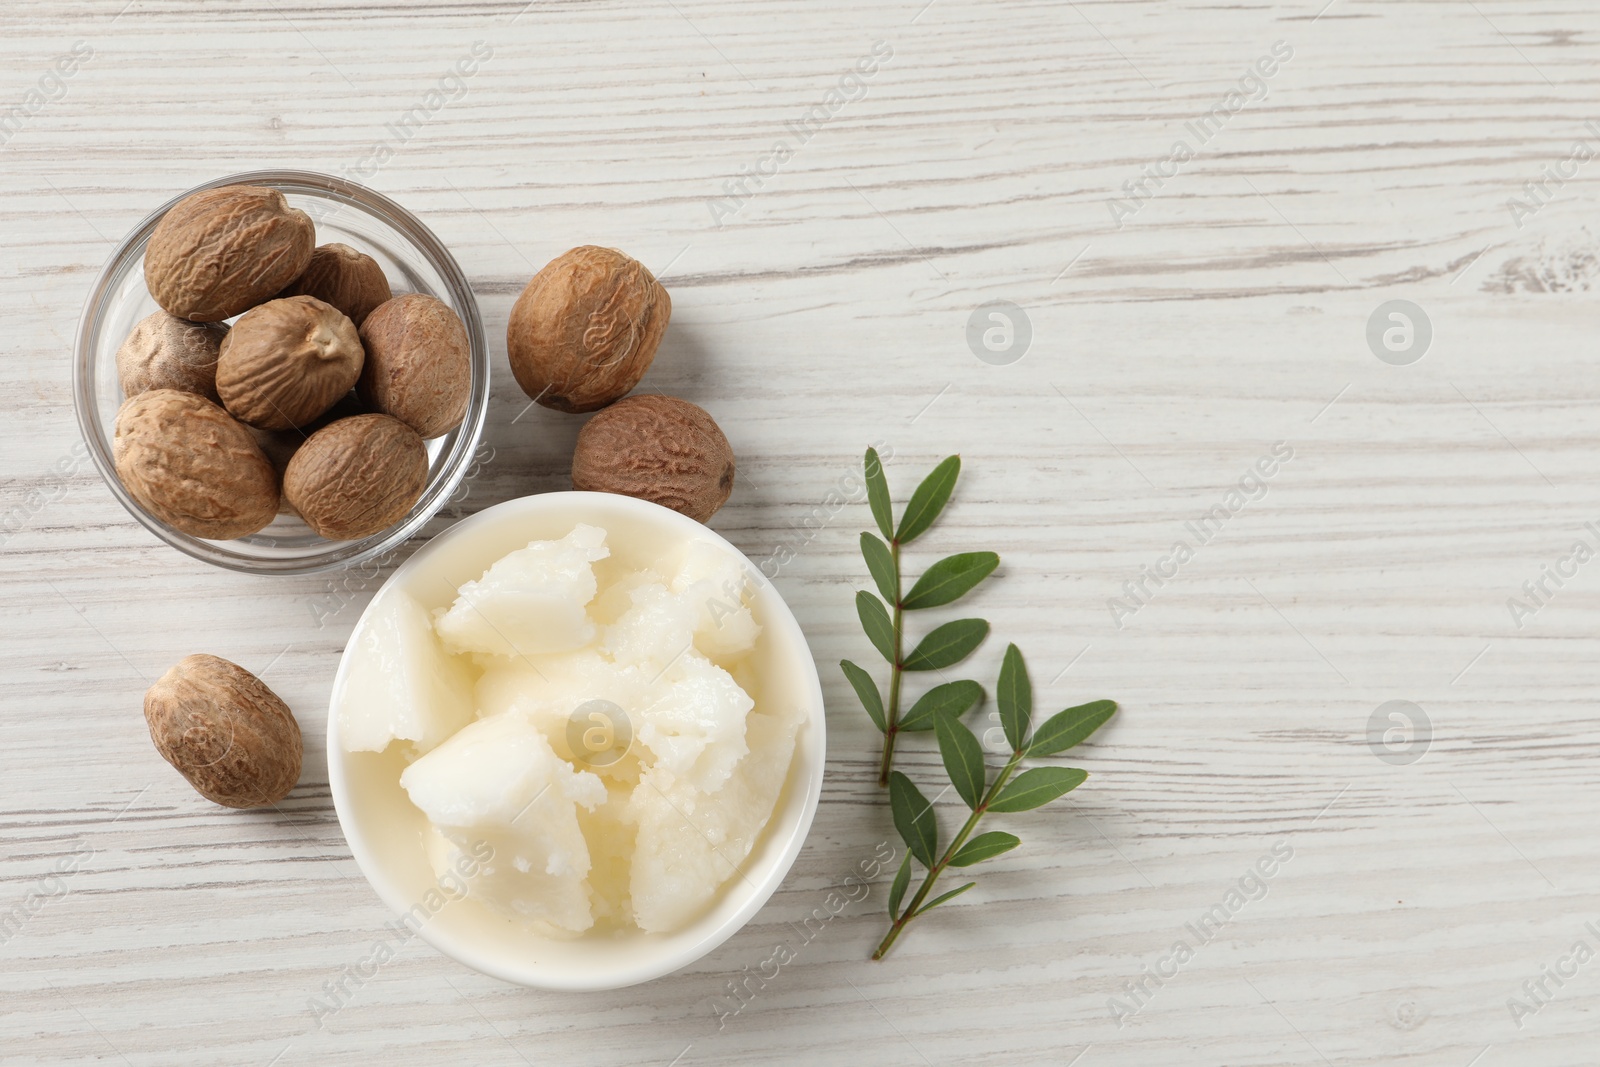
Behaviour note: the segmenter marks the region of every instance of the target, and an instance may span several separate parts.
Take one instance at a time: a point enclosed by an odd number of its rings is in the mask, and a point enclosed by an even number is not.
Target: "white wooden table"
[[[354,3],[10,0],[1,12],[0,130],[5,716],[0,758],[0,908],[24,911],[0,945],[0,1059],[7,1063],[941,1064],[1592,1064],[1600,992],[1600,869],[1594,851],[1600,568],[1570,550],[1600,545],[1595,356],[1600,230],[1591,220],[1600,168],[1600,13],[1590,0],[1310,0],[1233,6],[1148,0],[904,0],[876,5],[711,0],[358,0]],[[830,759],[819,818],[789,880],[750,926],[687,972],[636,989],[577,997],[528,991],[471,973],[416,940],[319,1027],[309,1002],[370,951],[389,915],[354,867],[329,803],[322,738],[334,665],[372,583],[235,576],[164,548],[125,515],[75,449],[68,355],[84,295],[116,239],[165,197],[218,174],[277,165],[352,174],[417,211],[454,250],[474,283],[497,357],[488,464],[462,510],[563,486],[578,419],[526,406],[502,360],[510,302],[540,264],[579,242],[621,246],[660,272],[674,297],[674,322],[645,386],[706,405],[741,455],[739,487],[712,524],[755,558],[794,549],[777,582],[809,633],[829,696]],[[899,495],[942,454],[960,450],[967,472],[949,515],[912,558],[993,547],[1006,562],[972,603],[996,628],[970,670],[990,682],[1007,639],[1028,652],[1043,711],[1106,695],[1124,711],[1078,759],[1095,777],[1055,808],[1000,820],[1025,841],[875,964],[885,888],[845,910],[722,1029],[709,1005],[745,967],[755,967],[893,830],[874,779],[876,736],[832,664],[871,655],[850,609],[866,506],[821,506],[876,437]],[[304,777],[280,814],[224,812],[198,797],[152,750],[139,709],[144,687],[183,654],[204,649],[261,671],[299,715],[308,743]],[[976,356],[967,322],[991,300],[1024,309],[1030,347]],[[1189,532],[1278,443],[1293,454],[1204,540]],[[1380,316],[1399,352],[1368,344],[1369,319],[1392,299],[1420,307],[1432,341]],[[1141,603],[1109,604],[1182,539],[1194,554]],[[909,742],[902,761],[924,783],[939,775],[929,740]],[[1414,703],[1431,731],[1388,730],[1388,701]],[[1221,903],[1221,929],[1190,931]],[[843,77],[878,50],[871,76]]]

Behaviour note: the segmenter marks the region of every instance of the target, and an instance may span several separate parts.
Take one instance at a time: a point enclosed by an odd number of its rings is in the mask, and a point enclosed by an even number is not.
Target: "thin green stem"
[[[890,549],[895,573],[894,592],[894,602],[892,606],[893,655],[884,744],[880,767],[879,786],[887,787],[892,766],[895,743],[899,731],[898,720],[903,671],[903,629],[902,582],[900,570],[900,544],[898,539],[890,539]]]
[[[950,861],[966,842],[1022,760],[1024,751],[1016,750],[985,793],[956,836],[926,875],[924,881],[898,918],[894,919],[888,932],[872,955],[872,960],[882,960],[892,947],[905,926],[918,915],[918,910],[931,892],[938,878],[948,866]]]

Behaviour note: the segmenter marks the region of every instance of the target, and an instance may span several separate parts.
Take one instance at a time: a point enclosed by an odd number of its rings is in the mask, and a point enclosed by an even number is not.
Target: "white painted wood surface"
[[[10,0],[0,12],[0,107],[27,111],[0,147],[4,424],[4,743],[0,747],[0,909],[36,908],[0,948],[0,1060],[11,1063],[811,1064],[1593,1064],[1600,961],[1532,997],[1522,985],[1600,938],[1600,866],[1594,855],[1600,562],[1584,565],[1518,627],[1506,603],[1600,522],[1594,296],[1600,253],[1592,214],[1599,142],[1600,12],[1587,0],[1199,2],[630,0],[202,4],[195,0]],[[157,202],[218,174],[270,166],[363,170],[385,144],[394,156],[362,178],[421,214],[455,251],[475,285],[497,356],[489,464],[464,509],[561,486],[578,419],[524,409],[499,343],[512,299],[539,265],[577,242],[620,245],[660,271],[674,296],[674,325],[645,385],[709,407],[741,454],[740,486],[713,525],[759,560],[783,543],[797,551],[777,581],[810,634],[830,697],[830,774],[810,842],[780,893],[747,929],[684,974],[614,994],[559,996],[505,986],[412,943],[319,1028],[308,1001],[367,954],[389,916],[354,867],[329,805],[321,739],[335,661],[371,587],[223,574],[166,550],[122,512],[75,449],[68,355],[83,296],[115,240]],[[1028,652],[1044,710],[1109,695],[1125,710],[1079,759],[1095,777],[1056,809],[1004,819],[1026,842],[874,964],[884,889],[842,913],[720,1031],[708,1004],[742,968],[757,966],[892,829],[872,776],[875,737],[832,663],[870,655],[850,608],[864,504],[798,532],[875,436],[890,443],[899,495],[940,455],[959,449],[967,472],[949,516],[913,557],[992,546],[1006,562],[973,602],[997,629],[971,668],[987,681],[1008,638]],[[308,742],[305,776],[281,814],[223,812],[194,795],[150,747],[139,708],[147,681],[198,649],[259,669],[299,714]],[[1120,630],[1106,606],[1280,440],[1294,457]],[[1293,858],[1122,1027],[1109,1005],[1276,846]],[[1109,205],[1225,97],[1280,40],[1293,56],[1118,228]],[[1020,362],[991,366],[967,348],[967,317],[991,299],[1025,308],[1034,340]],[[1422,306],[1435,334],[1421,361],[1395,367],[1368,349],[1367,319],[1391,298]],[[1432,721],[1432,744],[1416,763],[1384,763],[1368,743],[1368,718],[1389,700],[1415,701]],[[801,146],[795,127],[878,41],[892,56]],[[478,41],[493,51],[447,103],[427,96]],[[778,171],[731,213],[724,184],[757,167]],[[902,760],[924,782],[938,777],[929,743],[909,742]],[[94,55],[59,84],[48,72],[80,40]],[[432,111],[404,138],[388,128],[417,107]],[[1549,192],[1511,211],[1530,180]]]

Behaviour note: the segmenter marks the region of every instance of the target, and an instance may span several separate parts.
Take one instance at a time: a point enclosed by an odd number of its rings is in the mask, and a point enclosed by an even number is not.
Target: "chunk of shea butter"
[[[566,537],[551,541],[536,541],[497,560],[479,579],[462,584],[453,605],[436,619],[436,628],[447,649],[459,653],[483,653],[504,656],[532,656],[572,650],[589,644],[597,632],[585,609],[598,592],[593,563],[609,556],[604,530],[579,523]]]
[[[650,765],[667,770],[704,793],[714,792],[727,781],[735,766],[747,753],[746,720],[754,701],[726,671],[691,648],[677,658],[654,685],[652,697],[638,712],[637,738],[654,755]]]
[[[577,806],[591,809],[607,800],[607,790],[599,778],[560,759],[542,732],[522,715],[505,714],[473,722],[401,773],[400,784],[423,813],[455,847],[472,855],[492,854],[468,880],[470,894],[497,911],[575,934],[594,925],[586,882],[591,866],[588,847],[578,821]]]
[[[756,590],[765,580],[744,561],[719,546],[697,540],[687,547],[670,587],[671,591],[693,609],[694,646],[705,655],[714,658],[738,657],[753,648],[761,631],[749,607]]]
[[[340,740],[346,751],[382,751],[394,740],[412,741],[421,752],[429,751],[474,718],[472,677],[467,664],[442,650],[425,608],[399,588],[388,589],[370,608],[351,652],[337,704]]]
[[[630,894],[636,925],[647,933],[677,930],[701,913],[723,883],[736,875],[770,817],[785,782],[801,717],[798,707],[773,713],[750,713],[745,731],[749,752],[717,792],[709,795],[662,766],[646,771],[630,797],[629,816],[638,829],[630,874]]]
[[[752,649],[761,631],[747,604],[758,586],[742,560],[723,548],[706,542],[693,542],[685,552],[671,582],[631,579],[625,590],[629,607],[605,630],[604,649],[618,662],[664,666],[688,646],[713,659],[734,659]],[[615,586],[601,595],[608,600],[616,595]]]
[[[627,709],[638,709],[652,690],[651,675],[639,667],[612,664],[591,650],[537,657],[490,661],[475,686],[479,718],[510,714],[520,714],[543,732],[561,759],[576,760],[592,754],[586,751],[574,753],[573,745],[588,723],[578,710],[589,701],[606,701],[630,715]]]
[[[691,643],[695,620],[694,605],[681,596],[674,594],[662,583],[643,584],[629,591],[630,607],[606,631],[602,647],[617,664],[649,665],[657,672],[675,660]]]

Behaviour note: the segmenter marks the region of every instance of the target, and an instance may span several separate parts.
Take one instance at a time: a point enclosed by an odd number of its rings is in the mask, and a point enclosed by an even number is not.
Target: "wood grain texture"
[[[1506,1004],[1600,927],[1600,866],[1593,855],[1600,562],[1579,567],[1520,628],[1506,604],[1600,521],[1593,292],[1600,278],[1593,163],[1574,144],[1600,151],[1600,11],[1584,0],[1204,2],[638,0],[359,0],[355,3],[11,0],[0,13],[0,111],[48,96],[0,144],[3,447],[5,744],[0,747],[0,908],[38,907],[0,946],[0,1031],[6,1063],[247,1064],[405,1063],[742,1064],[1591,1064],[1600,963],[1588,962],[1517,1023]],[[786,544],[795,555],[776,580],[809,634],[829,695],[830,761],[817,825],[786,884],[747,929],[684,973],[616,994],[534,993],[473,974],[415,941],[319,1027],[307,1002],[366,954],[390,917],[355,868],[329,804],[322,739],[336,659],[375,582],[226,575],[165,549],[124,514],[75,450],[69,351],[84,296],[115,241],[164,198],[222,173],[276,166],[351,173],[420,214],[456,253],[476,288],[497,357],[487,464],[458,513],[564,485],[578,418],[523,408],[501,342],[512,300],[541,264],[581,242],[623,247],[663,277],[675,317],[644,388],[687,397],[714,413],[740,456],[740,483],[713,525],[759,561]],[[1092,780],[1055,809],[997,820],[1025,841],[875,964],[884,889],[839,915],[725,1027],[708,1007],[893,832],[874,779],[874,734],[833,663],[870,654],[848,604],[868,579],[854,549],[868,509],[827,503],[873,437],[887,443],[899,498],[936,458],[959,449],[966,471],[949,515],[910,557],[916,568],[947,552],[992,547],[1005,562],[971,602],[996,628],[965,674],[991,680],[1006,639],[1027,651],[1042,709],[1113,696],[1124,710],[1079,758]],[[260,671],[301,718],[307,770],[280,814],[221,812],[194,794],[153,752],[138,708],[147,683],[194,650]],[[1279,442],[1294,456],[1120,629],[1108,605]],[[1277,845],[1293,858],[1123,1026],[1109,1005]],[[1158,187],[1142,177],[1278,43],[1293,54]],[[1019,362],[991,366],[967,348],[968,316],[991,299],[1025,308],[1034,339]],[[1420,362],[1390,366],[1368,349],[1368,318],[1392,298],[1422,306],[1434,337]],[[1415,701],[1432,720],[1431,748],[1406,766],[1376,758],[1368,719],[1389,700]],[[893,56],[801,143],[808,116],[879,41]],[[910,740],[902,765],[924,782],[938,777],[930,741]],[[94,55],[59,89],[49,65],[81,40]],[[480,42],[493,51],[459,91],[443,79]],[[1150,195],[1116,225],[1112,205],[1143,180]]]

